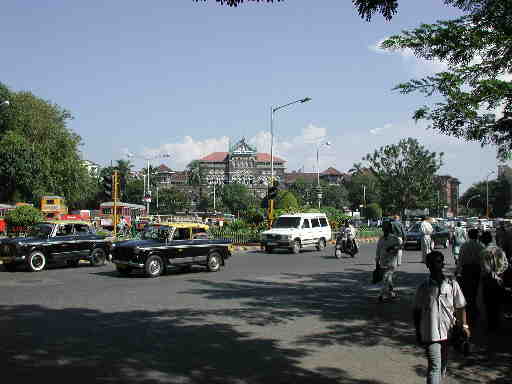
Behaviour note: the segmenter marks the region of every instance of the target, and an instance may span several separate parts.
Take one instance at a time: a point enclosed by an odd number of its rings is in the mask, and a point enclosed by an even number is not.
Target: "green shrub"
[[[20,206],[14,209],[15,210],[8,211],[5,217],[6,224],[10,227],[23,227],[27,228],[43,220],[43,216],[41,212],[36,208],[31,206],[26,205],[24,206]]]

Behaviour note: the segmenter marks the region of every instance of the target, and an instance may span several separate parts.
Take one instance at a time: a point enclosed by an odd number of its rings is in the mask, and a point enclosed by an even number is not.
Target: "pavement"
[[[321,252],[305,250],[296,255],[283,251],[267,254],[256,249],[236,252],[221,271],[212,274],[196,267],[189,273],[175,271],[153,280],[137,274],[127,278],[118,276],[111,264],[96,268],[89,266],[53,268],[37,273],[0,271],[0,360],[3,364],[2,377],[4,383],[63,382],[114,384],[149,384],[172,383],[195,384],[346,384],[413,384],[425,382],[426,360],[422,349],[415,344],[411,313],[415,288],[428,274],[418,251],[405,251],[403,264],[396,275],[395,284],[400,293],[398,300],[380,304],[377,299],[379,287],[370,283],[375,251],[375,244],[362,244],[360,253],[354,258],[335,259],[332,245]],[[452,350],[448,384],[477,383],[509,383],[512,375],[512,322],[505,323],[505,331],[496,338],[475,331],[476,350],[469,358]],[[448,259],[447,272],[454,269],[448,250],[441,249]]]

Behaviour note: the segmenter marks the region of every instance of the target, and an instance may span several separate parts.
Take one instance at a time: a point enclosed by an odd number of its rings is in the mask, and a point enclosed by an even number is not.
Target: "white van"
[[[296,214],[288,214],[280,216],[275,220],[271,229],[261,233],[261,245],[265,252],[270,253],[276,248],[285,248],[296,254],[303,248],[314,247],[319,251],[323,249],[332,236],[331,228],[325,214],[321,213],[300,213]]]

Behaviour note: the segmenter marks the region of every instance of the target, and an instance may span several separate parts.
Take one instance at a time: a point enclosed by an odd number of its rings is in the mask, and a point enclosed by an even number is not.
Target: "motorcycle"
[[[347,254],[354,258],[358,252],[358,248],[351,234],[349,230],[342,230],[338,235],[336,239],[335,252],[335,257],[340,259],[343,253]]]

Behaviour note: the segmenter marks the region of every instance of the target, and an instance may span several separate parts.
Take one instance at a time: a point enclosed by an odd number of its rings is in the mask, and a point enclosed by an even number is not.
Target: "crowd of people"
[[[456,333],[461,340],[466,340],[465,345],[470,345],[468,341],[472,330],[484,328],[488,339],[499,338],[503,319],[510,316],[512,301],[510,290],[512,286],[512,227],[507,228],[504,223],[498,228],[494,239],[491,231],[483,231],[473,228],[467,230],[459,224],[454,229],[452,237],[452,254],[456,265],[453,276],[445,276],[445,257],[443,253],[433,249],[432,236],[432,218],[426,217],[421,222],[420,229],[422,233],[421,244],[422,261],[430,272],[428,278],[417,288],[414,303],[414,322],[418,344],[424,346],[428,364],[427,373],[427,383],[441,383],[447,371],[447,350]],[[398,296],[392,278],[402,262],[402,250],[406,239],[404,229],[396,215],[393,220],[383,222],[382,226],[383,234],[377,243],[376,256],[376,268],[384,270],[379,297],[379,302],[391,301]]]

